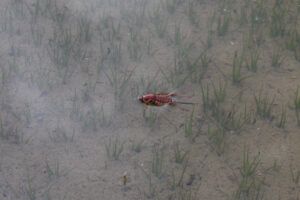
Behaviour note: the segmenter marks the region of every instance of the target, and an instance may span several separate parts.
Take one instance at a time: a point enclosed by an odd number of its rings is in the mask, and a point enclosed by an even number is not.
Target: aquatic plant
[[[187,155],[188,155],[189,151],[186,151],[182,152],[179,147],[179,146],[178,142],[175,147],[174,154],[175,162],[179,164],[181,164],[184,160]]]
[[[234,58],[233,57],[232,72],[232,77],[233,83],[238,84],[245,79],[249,77],[250,76],[243,76],[241,75],[241,71],[242,65],[244,61],[244,56],[243,52],[242,54],[239,58],[238,55],[237,51],[235,51]]]
[[[243,160],[240,173],[241,175],[241,179],[239,183],[237,190],[233,193],[235,194],[233,195],[235,199],[256,199],[260,200],[263,199],[263,195],[262,188],[263,181],[259,180],[256,176],[257,168],[259,164],[259,155],[256,155],[251,161],[249,158],[249,151],[244,146],[243,159]]]
[[[177,187],[182,187],[183,178],[188,164],[187,163],[189,162],[186,162],[183,166],[183,168],[181,172],[178,180],[176,182],[176,179],[174,171],[172,171],[172,177],[171,188],[174,189]]]
[[[124,142],[122,143],[119,142],[117,136],[116,139],[112,142],[110,137],[109,140],[108,145],[106,142],[105,144],[106,154],[108,159],[111,160],[111,159],[115,160],[119,160],[119,158],[121,154],[123,151],[124,146]]]
[[[289,169],[290,167],[290,172],[292,180],[294,184],[298,184],[300,179],[300,170],[298,169],[293,169],[292,165],[290,165]]]
[[[160,178],[162,175],[163,171],[162,171],[164,155],[163,150],[155,149],[153,153],[152,166],[152,172],[156,177]]]
[[[258,96],[257,97],[254,93],[254,98],[256,105],[256,113],[260,116],[265,119],[269,119],[271,116],[271,112],[275,99],[275,94],[271,101],[266,97],[262,98],[262,89],[261,89]]]
[[[282,105],[281,114],[278,116],[277,117],[276,126],[279,128],[285,128],[286,120],[286,107],[285,109],[284,105]]]
[[[298,126],[300,126],[300,96],[299,98],[298,94],[299,89],[298,86],[295,94],[294,102],[295,110],[297,121]]]

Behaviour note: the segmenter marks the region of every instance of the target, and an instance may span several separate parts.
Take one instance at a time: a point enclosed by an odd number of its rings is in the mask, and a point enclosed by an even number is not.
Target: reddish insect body
[[[176,105],[176,103],[183,104],[193,104],[195,103],[184,102],[180,102],[175,99],[174,96],[189,97],[191,96],[187,96],[179,95],[175,93],[171,93],[169,94],[150,94],[144,95],[140,97],[139,96],[139,100],[143,103],[147,105],[154,106],[174,105]]]
[[[168,94],[169,95],[159,94],[148,94],[140,97],[139,100],[147,105],[154,106],[162,106],[167,104],[171,105],[175,103],[174,99]]]

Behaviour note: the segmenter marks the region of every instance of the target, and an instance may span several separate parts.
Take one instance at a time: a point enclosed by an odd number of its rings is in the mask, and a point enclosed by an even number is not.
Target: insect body
[[[177,101],[174,97],[174,96],[189,97],[191,96],[187,96],[179,95],[175,93],[170,93],[168,94],[150,94],[144,95],[140,97],[139,96],[139,100],[143,103],[147,105],[154,106],[174,105],[179,104],[196,104],[194,103],[187,102],[183,102]]]

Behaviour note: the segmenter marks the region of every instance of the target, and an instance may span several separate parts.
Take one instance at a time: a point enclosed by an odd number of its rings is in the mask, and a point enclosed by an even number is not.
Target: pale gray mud
[[[53,200],[139,200],[143,199],[176,200],[284,199],[295,200],[300,198],[300,92],[298,88],[300,84],[300,0],[152,0],[2,0],[0,4],[0,98],[0,200],[36,200],[40,199]],[[176,92],[183,95],[192,95],[192,99],[181,97],[180,101],[196,103],[191,105],[147,107],[137,100],[141,94],[162,93]]]

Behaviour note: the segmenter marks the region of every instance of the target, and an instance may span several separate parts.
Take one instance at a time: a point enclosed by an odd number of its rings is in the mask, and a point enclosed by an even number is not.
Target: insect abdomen
[[[172,103],[172,98],[169,97],[165,95],[157,95],[156,97],[156,101],[158,101],[158,102],[166,104],[167,103]]]

